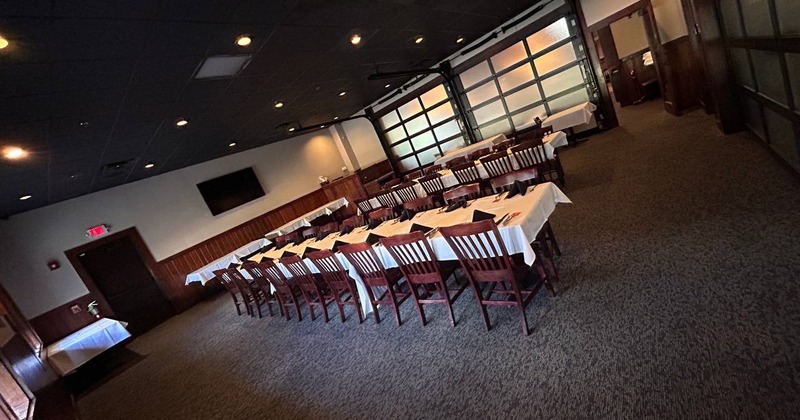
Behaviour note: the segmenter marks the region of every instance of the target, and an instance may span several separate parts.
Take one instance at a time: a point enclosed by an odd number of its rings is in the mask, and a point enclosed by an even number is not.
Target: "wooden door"
[[[127,235],[123,235],[82,250],[77,255],[77,261],[113,312],[114,318],[129,323],[128,330],[134,335],[139,335],[151,329],[174,314],[174,310],[164,297],[152,274],[131,238]]]

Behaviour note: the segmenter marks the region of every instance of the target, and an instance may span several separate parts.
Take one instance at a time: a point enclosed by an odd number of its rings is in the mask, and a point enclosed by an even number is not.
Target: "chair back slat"
[[[461,156],[454,158],[445,163],[445,165],[448,169],[452,169],[453,167],[466,162],[467,160],[468,159],[464,156]]]
[[[416,183],[412,181],[397,185],[394,189],[394,193],[400,198],[400,202],[403,203],[416,199],[418,196],[415,187],[414,189]]]
[[[383,207],[394,207],[398,205],[394,192],[391,190],[385,190],[376,194],[375,197],[378,201]]]
[[[470,278],[478,282],[491,282],[502,281],[509,278],[513,278],[513,271],[509,255],[504,242],[499,234],[494,220],[489,219],[478,222],[462,224],[449,227],[443,227],[439,230],[458,258]]]
[[[486,170],[490,178],[493,178],[513,171],[512,159],[505,150],[487,156],[480,159],[481,163]]]
[[[373,247],[365,242],[352,244],[342,245],[338,249],[355,268],[359,275],[366,284],[371,285],[384,286],[388,281],[388,276],[384,266],[378,257]]]
[[[494,193],[499,193],[503,191],[508,191],[516,181],[522,181],[527,187],[537,183],[539,174],[536,167],[531,167],[507,173],[491,179],[491,185]]]
[[[445,190],[445,186],[444,186],[441,178],[441,174],[437,173],[434,173],[418,179],[418,181],[422,186],[428,195],[432,195],[440,193]]]
[[[443,195],[445,202],[450,202],[462,198],[462,197],[468,200],[479,198],[481,194],[481,189],[479,183],[472,184],[462,185],[445,192]]]
[[[417,231],[406,234],[397,235],[386,238],[382,238],[381,242],[386,248],[397,264],[406,279],[413,284],[423,284],[436,282],[441,280],[441,276],[438,264],[432,249],[422,232]]]
[[[460,164],[453,167],[452,168],[453,173],[460,184],[467,184],[477,182],[479,182],[481,179],[479,172],[476,166],[474,161],[468,161]]]
[[[365,198],[367,199],[356,200],[356,204],[358,208],[361,212],[362,214],[366,214],[373,210],[373,206],[370,202],[370,198]]]
[[[292,255],[280,259],[280,261],[292,275],[292,280],[296,282],[302,288],[313,287],[315,284],[313,275],[299,255]]]
[[[537,167],[548,164],[548,160],[545,153],[543,143],[541,138],[525,142],[511,149],[512,155],[517,162],[520,168]]]
[[[324,280],[333,287],[339,288],[343,288],[347,287],[350,281],[350,277],[334,253],[330,250],[323,250],[314,252],[307,253],[308,258],[318,269]]]
[[[253,279],[256,284],[267,293],[270,289],[270,283],[261,267],[261,264],[253,261],[247,261],[242,264],[242,268],[248,272]]]

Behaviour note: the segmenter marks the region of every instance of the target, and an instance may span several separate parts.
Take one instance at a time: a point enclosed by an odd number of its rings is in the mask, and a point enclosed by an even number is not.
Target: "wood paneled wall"
[[[86,310],[88,304],[97,299],[91,294],[87,294],[53,309],[30,320],[31,325],[41,339],[45,346],[50,344],[94,322],[95,318],[90,315]],[[73,314],[70,308],[77,304],[81,310],[77,313]]]
[[[665,108],[674,115],[681,115],[699,106],[701,89],[700,82],[703,78],[702,63],[695,60],[689,37],[683,36],[662,45],[665,83]]]

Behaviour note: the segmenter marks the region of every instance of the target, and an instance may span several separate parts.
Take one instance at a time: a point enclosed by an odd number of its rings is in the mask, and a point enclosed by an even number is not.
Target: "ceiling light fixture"
[[[392,85],[387,83],[384,87],[386,88],[390,88],[391,86]]]
[[[31,196],[33,195],[23,195],[19,197],[20,202],[21,201],[25,201],[33,197]]]
[[[29,152],[19,147],[14,146],[11,146],[3,148],[2,153],[4,158],[11,160],[16,160],[21,159],[27,156]]]
[[[338,120],[339,117],[338,116],[334,116],[333,120],[334,118],[334,120]]]
[[[240,36],[236,38],[236,44],[240,46],[245,47],[250,45],[252,41],[252,38],[248,35],[240,35]]]
[[[183,127],[187,125],[188,124],[188,120],[184,118],[180,118],[176,120],[175,125],[178,127]]]
[[[346,95],[346,91],[342,91],[337,95],[341,97],[342,97]]]
[[[321,125],[320,128],[325,128],[325,125]]]
[[[156,165],[152,162],[149,162],[144,165],[145,170],[146,169],[150,169],[154,167]]]
[[[292,132],[296,130],[296,128],[294,127],[289,127],[288,130],[290,132]]]
[[[0,49],[4,49],[9,45],[9,41],[4,38],[1,35],[0,38]]]
[[[416,37],[415,36],[414,42],[415,44],[419,44],[423,42],[424,41],[424,37],[420,35]]]
[[[274,103],[274,107],[277,108],[282,108],[284,105],[285,104],[281,101],[277,101]]]
[[[460,44],[464,42],[465,40],[463,36],[459,36],[459,38],[458,36],[455,42],[458,44]]]
[[[236,146],[237,143],[236,142],[232,142],[227,146],[232,147]]]
[[[353,45],[357,45],[361,43],[362,38],[360,34],[353,34],[350,38],[350,43]]]

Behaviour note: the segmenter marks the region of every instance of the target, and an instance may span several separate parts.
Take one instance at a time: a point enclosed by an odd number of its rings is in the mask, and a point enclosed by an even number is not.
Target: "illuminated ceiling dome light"
[[[9,46],[9,41],[4,38],[1,35],[0,38],[0,49],[4,49]]]
[[[144,165],[145,170],[146,169],[150,169],[154,167],[156,165],[152,162],[149,162]]]
[[[179,127],[183,127],[187,125],[188,124],[188,120],[184,118],[180,118],[176,120],[175,124]]]
[[[353,34],[350,38],[350,43],[353,45],[359,45],[362,40],[362,38],[360,34]]]
[[[3,148],[2,153],[6,159],[15,160],[24,158],[28,155],[27,151],[21,148],[14,146],[11,146]]]
[[[227,145],[230,147],[232,147],[236,146],[237,143],[235,142],[231,142]]]
[[[236,38],[236,44],[243,47],[251,45],[252,39],[249,35],[240,35],[240,36]]]
[[[274,103],[274,107],[277,108],[282,108],[284,105],[285,104],[281,101],[277,101]]]
[[[346,91],[341,91],[338,95],[341,97],[345,96],[346,95]]]
[[[25,201],[33,197],[31,196],[33,195],[23,195],[19,197],[20,202],[21,201]]]
[[[460,44],[464,42],[465,38],[463,36],[459,36],[459,38],[458,36],[455,42],[458,44]]]
[[[294,127],[289,127],[288,130],[290,132],[292,132],[296,130],[296,128]]]
[[[415,44],[419,44],[423,42],[424,41],[424,37],[420,35],[416,37],[415,36],[414,42]]]
[[[392,85],[387,83],[387,84],[383,87],[388,88]]]

